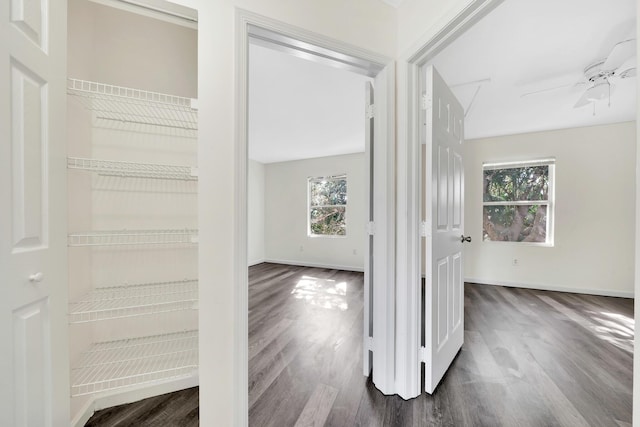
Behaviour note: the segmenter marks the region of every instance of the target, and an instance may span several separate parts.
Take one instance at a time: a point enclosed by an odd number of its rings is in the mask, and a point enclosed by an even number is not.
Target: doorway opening
[[[367,282],[375,274],[371,254],[374,241],[367,231],[370,207],[387,205],[382,197],[376,202],[372,195],[372,185],[376,185],[372,152],[366,149],[365,134],[373,135],[373,106],[366,112],[364,82],[371,83],[375,76],[384,75],[379,81],[386,85],[390,81],[384,69],[386,58],[364,59],[340,45],[317,39],[309,43],[309,35],[297,30],[279,28],[280,32],[268,30],[274,23],[254,22],[246,25],[246,50],[238,69],[247,71],[247,93],[238,97],[249,102],[239,116],[248,118],[241,131],[239,170],[248,171],[240,177],[239,189],[246,188],[248,205],[240,208],[248,214],[247,243],[238,259],[248,261],[238,267],[247,278],[247,266],[268,260],[275,264],[326,268],[339,276],[349,270],[364,271]],[[292,284],[291,295],[313,308],[349,310],[348,281],[307,274],[300,277]],[[252,300],[249,317],[241,320],[247,325],[249,372],[257,359],[255,350],[257,342],[277,341],[277,336],[254,336],[254,319],[260,316]],[[388,89],[381,87],[379,111],[387,113]],[[367,286],[360,285],[358,304],[371,300]],[[259,397],[253,380],[247,408],[253,407]],[[365,373],[371,372],[370,347],[364,347]],[[385,165],[378,173],[378,184],[387,180],[391,172]],[[275,143],[285,143],[288,138],[291,147],[277,152]],[[365,302],[365,317],[369,319],[374,311]],[[389,217],[381,217],[380,230],[384,232]],[[371,343],[359,332],[358,345]],[[247,294],[240,298],[250,304],[246,285],[240,287]],[[362,325],[361,310],[357,310],[356,325]],[[376,195],[384,196],[390,187],[386,185]],[[356,352],[350,352],[355,364],[360,362]],[[387,152],[380,154],[378,162],[386,160]],[[381,145],[389,136],[380,132]],[[264,241],[260,242],[260,227],[264,229]],[[286,82],[276,81],[291,73]],[[388,239],[380,239],[379,245],[387,243]],[[341,200],[340,187],[346,193]],[[366,320],[366,329],[374,322]],[[252,269],[263,268],[266,264],[260,264]],[[257,161],[262,157],[267,163]]]
[[[167,10],[158,11],[117,1],[103,3],[84,0],[68,0],[67,160],[68,174],[69,348],[72,425],[84,425],[93,411],[198,385],[198,208],[197,11],[167,3]]]

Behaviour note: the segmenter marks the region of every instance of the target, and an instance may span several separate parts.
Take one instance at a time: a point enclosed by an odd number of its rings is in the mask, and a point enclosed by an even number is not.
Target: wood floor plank
[[[316,388],[301,413],[294,427],[319,427],[324,426],[329,413],[338,394],[338,390],[324,384],[319,384]]]
[[[425,394],[407,401],[397,396],[385,396],[376,389],[370,378],[362,376],[363,273],[265,263],[249,268],[249,336],[250,350],[249,383],[249,422],[252,427],[288,427],[297,425],[352,426],[372,426],[527,427],[560,426],[626,427],[631,425],[633,361],[633,300],[527,289],[465,284],[465,343],[433,395]],[[89,426],[198,426],[198,392],[195,388],[97,412],[89,422]]]
[[[291,326],[293,320],[287,319],[281,319],[275,326],[271,328],[265,333],[249,338],[248,360],[251,360],[265,348],[269,344]]]

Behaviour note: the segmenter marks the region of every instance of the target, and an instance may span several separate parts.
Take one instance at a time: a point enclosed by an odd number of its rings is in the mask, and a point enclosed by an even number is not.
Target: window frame
[[[327,176],[311,176],[307,177],[307,204],[306,208],[307,226],[307,236],[311,238],[346,238],[348,234],[347,223],[348,188],[348,181],[346,173]],[[322,208],[324,207],[344,207],[344,222],[345,224],[344,229],[345,233],[343,235],[333,234],[317,234],[312,232],[311,225],[311,210],[314,208]],[[311,194],[311,186],[313,182],[329,181],[331,180],[335,181],[344,180],[347,188],[346,200],[345,204],[335,205],[312,205]]]
[[[555,234],[554,230],[555,216],[555,172],[556,158],[543,158],[543,159],[501,162],[482,162],[482,175],[481,186],[483,183],[485,170],[508,169],[513,169],[531,166],[548,166],[548,200],[518,200],[499,202],[484,202],[484,187],[481,187],[481,201],[482,199],[481,211],[484,212],[485,206],[511,206],[534,205],[543,205],[547,206],[547,217],[546,238],[546,242],[497,241],[484,239],[484,226],[481,221],[482,239],[482,243],[495,244],[513,244],[523,246],[553,247],[555,243]]]

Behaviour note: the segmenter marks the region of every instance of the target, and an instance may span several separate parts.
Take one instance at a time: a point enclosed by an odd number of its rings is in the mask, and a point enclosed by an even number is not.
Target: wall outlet
[[[304,247],[301,245],[299,249],[301,253],[302,252],[304,251]]]
[[[357,249],[353,249],[353,255],[357,255]]]
[[[512,261],[512,266],[516,267],[519,266],[519,260],[517,258],[513,258]]]

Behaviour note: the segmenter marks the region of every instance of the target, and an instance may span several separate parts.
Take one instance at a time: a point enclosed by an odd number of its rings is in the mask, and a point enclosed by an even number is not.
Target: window
[[[553,241],[553,198],[554,190],[553,185],[555,160],[542,160],[538,161],[511,163],[489,164],[483,164],[483,241],[490,241],[526,242],[551,245]]]
[[[346,175],[340,175],[339,176],[308,178],[308,184],[309,214],[309,236],[346,236],[347,181]]]

